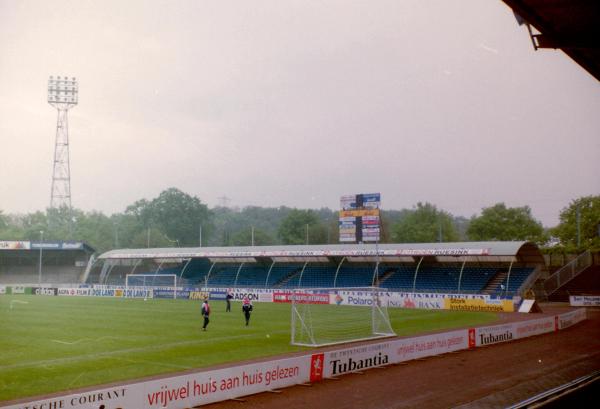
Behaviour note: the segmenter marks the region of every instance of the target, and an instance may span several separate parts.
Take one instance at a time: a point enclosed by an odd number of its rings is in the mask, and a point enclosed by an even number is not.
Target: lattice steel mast
[[[71,211],[71,197],[70,174],[68,122],[68,110],[78,104],[78,84],[76,78],[61,77],[59,76],[55,78],[51,76],[48,81],[48,103],[52,106],[57,109],[57,121],[53,169],[51,193],[50,208],[57,208],[66,207]]]

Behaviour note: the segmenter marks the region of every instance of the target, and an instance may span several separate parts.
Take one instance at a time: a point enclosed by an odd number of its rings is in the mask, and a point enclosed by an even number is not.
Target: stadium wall
[[[436,334],[387,341],[325,351],[289,358],[284,358],[211,370],[206,370],[188,374],[113,386],[106,388],[65,395],[58,395],[38,400],[13,403],[1,408],[8,409],[45,409],[54,408],[77,409],[95,409],[100,405],[112,408],[158,408],[183,409],[309,382],[314,383],[329,378],[373,368],[451,352],[486,346],[565,329],[586,319],[586,309],[579,309],[564,314],[514,323],[459,330]]]

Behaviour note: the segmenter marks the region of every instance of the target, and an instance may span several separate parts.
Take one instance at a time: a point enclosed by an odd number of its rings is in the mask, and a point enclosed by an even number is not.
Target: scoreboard
[[[339,242],[354,242],[358,243],[365,242],[378,242],[380,239],[380,193],[371,193],[367,194],[345,195],[340,198],[339,227]]]

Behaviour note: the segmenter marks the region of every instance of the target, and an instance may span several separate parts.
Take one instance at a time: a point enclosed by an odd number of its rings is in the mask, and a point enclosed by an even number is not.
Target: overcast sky
[[[79,80],[79,105],[69,112],[72,202],[76,208],[114,214],[140,198],[152,199],[171,186],[196,196],[211,207],[230,197],[229,206],[287,206],[303,208],[339,208],[340,195],[381,192],[383,209],[409,208],[426,201],[457,216],[469,217],[500,201],[511,207],[529,205],[535,218],[547,226],[557,225],[559,212],[575,197],[600,194],[600,83],[559,50],[534,51],[525,28],[518,26],[511,10],[501,0],[233,1],[0,1],[0,209],[5,213],[28,213],[49,207],[57,110],[47,104],[47,82],[49,75],[74,76]]]

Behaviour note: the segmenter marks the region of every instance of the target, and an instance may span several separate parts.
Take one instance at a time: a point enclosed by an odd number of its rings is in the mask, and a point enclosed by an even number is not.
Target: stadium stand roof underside
[[[349,244],[327,245],[265,246],[243,247],[226,247],[127,249],[114,250],[101,254],[98,259],[109,263],[113,260],[151,259],[158,260],[201,258],[208,259],[212,262],[253,262],[259,259],[270,259],[275,262],[335,262],[342,258],[357,262],[370,262],[415,263],[424,258],[428,258],[434,263],[516,263],[544,265],[544,259],[538,247],[533,243],[522,241],[503,242],[499,241],[485,242],[423,243],[395,244]]]
[[[600,80],[600,1],[594,0],[503,0],[514,12],[519,23],[527,25],[534,49],[545,48],[560,49],[598,80]],[[531,30],[532,25],[538,32]]]

